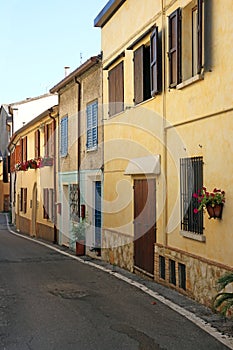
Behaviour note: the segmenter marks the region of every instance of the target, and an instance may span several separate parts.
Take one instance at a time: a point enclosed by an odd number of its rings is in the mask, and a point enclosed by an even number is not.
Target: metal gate
[[[152,277],[154,276],[154,244],[156,241],[156,194],[155,179],[146,179],[144,180],[135,180],[134,183],[134,265],[135,269],[140,271]]]

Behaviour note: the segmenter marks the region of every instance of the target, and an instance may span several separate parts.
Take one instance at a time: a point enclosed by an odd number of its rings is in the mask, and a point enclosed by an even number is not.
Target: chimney
[[[65,72],[65,77],[67,77],[70,73],[70,67],[69,66],[65,66],[64,68]]]

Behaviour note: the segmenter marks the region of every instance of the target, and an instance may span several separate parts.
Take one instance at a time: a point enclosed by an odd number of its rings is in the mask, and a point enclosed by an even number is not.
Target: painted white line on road
[[[116,272],[111,269],[106,268],[102,266],[89,261],[86,261],[79,257],[63,251],[44,242],[36,240],[30,237],[25,236],[14,231],[10,228],[7,214],[5,214],[7,222],[8,231],[17,236],[26,239],[44,246],[66,256],[70,257],[84,264],[86,264],[114,276],[119,279],[137,288],[164,304],[190,321],[206,332],[213,337],[226,346],[230,349],[233,350],[233,338],[223,335],[219,332],[213,326],[197,316],[193,313],[181,307],[163,296],[157,292],[151,290],[144,285]]]

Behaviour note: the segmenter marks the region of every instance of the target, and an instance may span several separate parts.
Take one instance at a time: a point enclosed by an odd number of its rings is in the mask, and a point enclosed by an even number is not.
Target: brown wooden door
[[[154,244],[156,241],[156,196],[155,179],[148,179],[146,180],[135,180],[134,183],[134,264],[135,268],[151,276],[151,278],[154,274]]]

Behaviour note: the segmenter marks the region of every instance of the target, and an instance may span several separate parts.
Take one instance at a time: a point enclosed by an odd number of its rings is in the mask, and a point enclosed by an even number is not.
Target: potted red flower
[[[201,187],[203,188],[197,192],[199,193],[195,193],[194,192],[193,197],[197,199],[199,204],[198,208],[193,209],[195,214],[196,214],[205,207],[209,215],[209,218],[217,218],[221,219],[222,217],[222,212],[225,201],[225,192],[220,189],[214,188],[213,192],[208,192],[206,188],[207,187]]]

